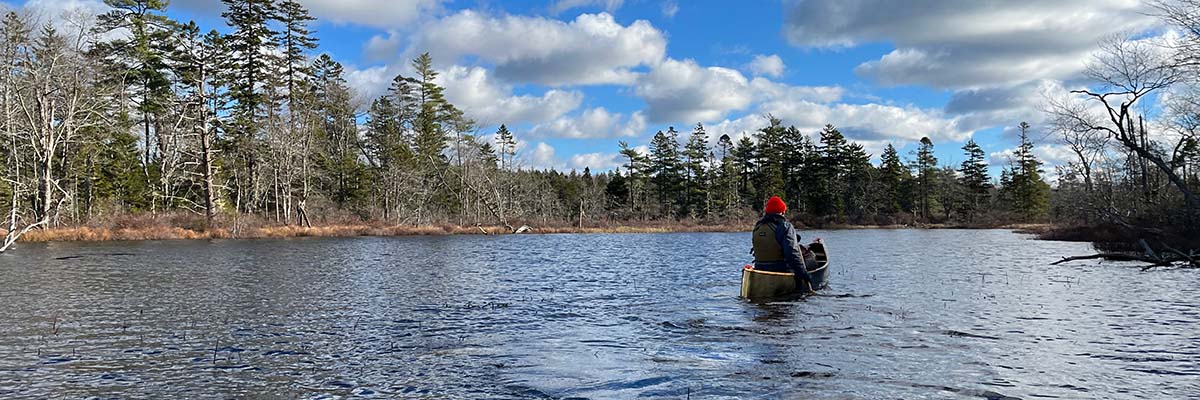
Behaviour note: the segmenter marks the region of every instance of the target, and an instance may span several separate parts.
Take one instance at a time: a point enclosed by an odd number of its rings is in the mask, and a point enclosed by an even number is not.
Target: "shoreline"
[[[363,237],[441,236],[460,235],[514,235],[504,227],[497,225],[427,225],[331,224],[308,228],[295,225],[282,225],[237,229],[224,228],[192,229],[176,226],[126,227],[73,226],[30,231],[20,238],[19,243],[135,241],[241,239],[278,239],[312,237]],[[525,234],[596,234],[749,232],[753,226],[751,222],[743,224],[724,224],[652,223],[585,227],[567,226],[555,226],[531,227]],[[941,224],[894,225],[858,225],[839,224],[822,227],[796,227],[800,230],[917,229],[1007,229],[1022,233],[1037,234],[1050,231],[1054,228],[1047,224],[1011,224],[996,226],[969,226]],[[0,236],[5,232],[0,228]]]

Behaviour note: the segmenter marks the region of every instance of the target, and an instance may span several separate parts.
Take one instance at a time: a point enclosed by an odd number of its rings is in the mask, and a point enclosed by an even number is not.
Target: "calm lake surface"
[[[374,396],[384,398],[948,398],[1194,398],[1200,395],[1200,272],[1184,270],[1141,272],[1127,264],[1090,262],[1048,267],[1058,257],[1093,252],[1087,244],[1039,241],[1005,231],[921,230],[802,231],[805,240],[821,236],[832,252],[832,286],[818,297],[757,305],[738,299],[740,269],[748,260],[749,234],[556,235],[30,244],[0,257],[0,398],[91,397],[178,398]]]

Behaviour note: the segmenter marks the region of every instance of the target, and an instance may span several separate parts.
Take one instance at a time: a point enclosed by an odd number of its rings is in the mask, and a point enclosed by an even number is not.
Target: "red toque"
[[[784,214],[787,210],[787,206],[781,198],[777,196],[771,196],[766,203],[764,211],[769,214],[773,213]]]

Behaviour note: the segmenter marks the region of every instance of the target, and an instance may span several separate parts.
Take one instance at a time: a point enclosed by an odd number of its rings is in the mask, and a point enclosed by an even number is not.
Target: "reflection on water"
[[[806,232],[805,237],[824,237],[833,255],[832,285],[820,297],[756,305],[737,300],[739,269],[747,260],[747,234],[580,235],[323,239],[27,245],[0,260],[0,397],[307,397],[329,395],[432,398],[814,397],[819,398],[1180,398],[1200,396],[1200,274],[1180,269],[1145,273],[1115,265],[1045,266],[1062,255],[1088,252],[1087,245],[1029,240],[1006,231],[860,231]]]

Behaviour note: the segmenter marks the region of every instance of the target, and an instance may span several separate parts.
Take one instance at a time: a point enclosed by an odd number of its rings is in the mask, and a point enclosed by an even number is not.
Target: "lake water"
[[[921,230],[802,231],[806,239],[822,237],[832,253],[831,287],[816,298],[756,305],[738,299],[740,269],[748,260],[749,234],[669,234],[557,235],[28,244],[0,257],[0,398],[90,397],[177,398],[372,396],[384,398],[966,398],[1184,398],[1200,396],[1200,270],[1159,270],[1143,273],[1128,264],[1089,262],[1048,267],[1058,257],[1093,252],[1087,244],[1039,241],[1005,231]]]

